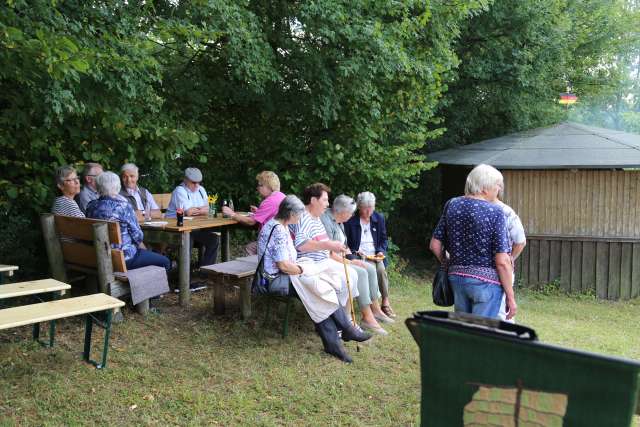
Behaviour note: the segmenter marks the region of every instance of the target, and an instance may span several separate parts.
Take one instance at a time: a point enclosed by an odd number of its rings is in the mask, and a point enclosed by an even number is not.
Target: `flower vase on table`
[[[208,196],[208,207],[209,205],[208,216],[210,218],[215,218],[216,216],[216,203],[218,199],[218,195],[216,194]]]

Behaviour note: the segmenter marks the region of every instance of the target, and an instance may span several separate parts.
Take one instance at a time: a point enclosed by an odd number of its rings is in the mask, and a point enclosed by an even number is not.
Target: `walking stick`
[[[355,328],[357,325],[353,301],[351,290],[349,277],[346,260],[344,251],[342,253],[342,260],[344,268],[346,280],[346,284],[348,292],[350,311],[352,322]],[[360,351],[359,344],[360,343],[356,342],[356,349],[358,353]]]

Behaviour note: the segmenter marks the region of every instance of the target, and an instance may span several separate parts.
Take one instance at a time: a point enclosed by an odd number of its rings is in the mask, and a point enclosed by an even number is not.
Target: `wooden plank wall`
[[[565,291],[577,293],[592,293],[603,299],[628,299],[640,296],[640,241],[624,241],[591,240],[584,238],[560,238],[529,236],[528,244],[516,263],[516,280],[527,287],[538,287],[556,280]]]
[[[528,234],[556,236],[607,237],[634,239],[640,239],[640,171],[603,170],[502,170],[505,180],[505,202],[518,213]]]

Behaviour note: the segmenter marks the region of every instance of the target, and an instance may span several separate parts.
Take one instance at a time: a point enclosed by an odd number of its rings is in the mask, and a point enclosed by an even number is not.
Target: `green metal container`
[[[475,316],[441,311],[417,312],[406,324],[420,348],[422,393],[421,404],[421,426],[476,426],[485,425],[508,426],[630,426],[638,399],[640,362],[568,349],[539,342],[534,331],[526,327]]]

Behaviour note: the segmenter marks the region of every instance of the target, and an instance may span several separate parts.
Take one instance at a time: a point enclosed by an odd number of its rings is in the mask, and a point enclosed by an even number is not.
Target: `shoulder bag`
[[[443,307],[448,307],[454,305],[454,295],[448,277],[448,269],[445,261],[439,268],[433,280],[432,289],[432,298],[435,305]],[[442,215],[445,222],[445,231],[447,227],[446,218],[447,210],[450,200],[445,204]],[[445,241],[442,242],[443,258],[444,260],[445,245]]]
[[[265,251],[262,256],[261,256],[252,280],[252,287],[251,287],[253,295],[264,295],[269,293],[269,281],[275,277],[269,274],[264,271],[264,257],[266,253],[267,248],[271,238],[274,231],[278,225],[277,223],[271,230],[267,241],[265,245]]]

